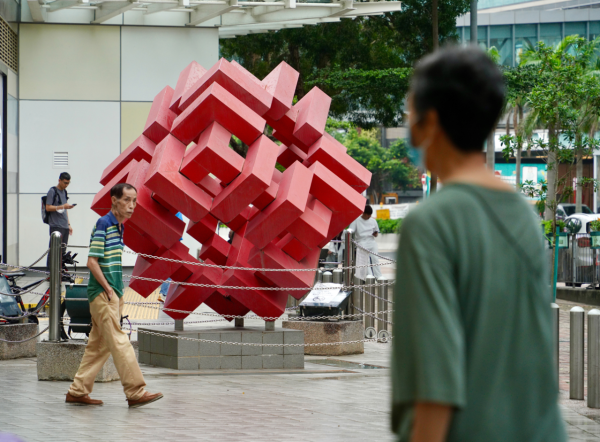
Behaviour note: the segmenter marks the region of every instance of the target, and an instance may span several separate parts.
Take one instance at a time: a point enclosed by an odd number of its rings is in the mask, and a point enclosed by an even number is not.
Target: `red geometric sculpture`
[[[298,272],[292,270],[316,268],[321,248],[363,212],[366,199],[360,194],[369,186],[371,174],[346,153],[346,148],[324,131],[331,99],[316,87],[292,107],[292,103],[299,74],[284,61],[261,81],[235,62],[222,59],[208,71],[194,61],[180,73],[175,90],[167,86],[155,98],[142,135],[103,171],[100,182],[105,186],[95,197],[91,208],[102,216],[110,209],[110,187],[126,181],[138,188],[138,204],[133,216],[128,220],[124,241],[134,252],[192,263],[199,262],[180,241],[186,225],[175,216],[178,211],[190,219],[187,232],[202,244],[200,260],[206,263],[266,270],[221,269],[173,262],[155,258],[137,258],[132,275],[162,280],[171,277],[174,281],[248,288],[215,289],[184,285],[172,286],[165,307],[192,312],[204,302],[221,315],[244,315],[251,310],[259,316],[278,317],[283,313],[289,293],[299,300],[305,291],[264,290],[271,287],[311,288],[315,272]],[[145,297],[149,296],[161,283],[134,279],[129,286]],[[233,135],[250,147],[244,159],[228,146]],[[219,221],[229,226],[235,233],[231,245],[216,234]],[[266,124],[274,129],[273,136],[281,146],[265,135]],[[167,312],[174,319],[184,319],[188,314]],[[276,163],[284,167],[283,173],[276,168]]]

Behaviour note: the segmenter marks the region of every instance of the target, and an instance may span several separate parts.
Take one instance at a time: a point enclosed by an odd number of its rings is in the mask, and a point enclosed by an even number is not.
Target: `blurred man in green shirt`
[[[415,71],[409,98],[411,141],[420,151],[427,169],[439,177],[445,188],[408,214],[403,223],[398,253],[394,316],[392,425],[399,441],[422,442],[564,442],[566,437],[557,402],[557,382],[553,359],[550,302],[544,247],[536,217],[526,201],[513,187],[496,178],[484,163],[483,144],[499,118],[505,97],[502,74],[486,54],[474,47],[456,47],[436,52],[421,61]]]

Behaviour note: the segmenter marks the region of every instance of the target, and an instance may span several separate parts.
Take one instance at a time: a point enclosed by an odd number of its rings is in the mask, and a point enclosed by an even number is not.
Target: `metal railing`
[[[591,249],[591,239],[590,234],[585,233],[583,234],[568,235],[569,248],[559,248],[558,259],[558,264],[557,281],[571,285],[591,284],[600,282],[600,253],[595,249]],[[553,265],[554,253],[554,248],[547,248],[548,265]]]

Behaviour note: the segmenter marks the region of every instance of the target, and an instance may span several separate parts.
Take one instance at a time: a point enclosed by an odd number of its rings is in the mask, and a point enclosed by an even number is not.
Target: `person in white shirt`
[[[372,218],[373,209],[370,205],[366,205],[363,214],[353,222],[349,227],[354,233],[354,239],[360,246],[374,253],[378,253],[378,247],[375,239],[379,233],[379,228],[376,220]],[[367,274],[373,275],[376,278],[380,278],[382,275],[379,265],[373,267],[369,267]],[[378,257],[372,254],[368,254],[369,258],[369,264],[374,265],[379,264],[379,261]],[[356,251],[359,253],[360,249]]]

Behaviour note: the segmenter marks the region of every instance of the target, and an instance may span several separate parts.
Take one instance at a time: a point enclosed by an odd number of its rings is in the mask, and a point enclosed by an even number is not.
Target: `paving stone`
[[[246,356],[242,356],[242,364],[241,368],[244,369],[261,369],[263,368],[262,355],[244,355]]]
[[[284,355],[283,359],[284,367],[282,368],[289,369],[304,369],[304,354],[287,354],[289,355]]]
[[[21,358],[36,357],[36,339],[33,339],[22,343],[14,343],[0,342],[0,360]],[[30,324],[20,324],[2,325],[0,328],[0,340],[17,341],[28,339],[34,336],[38,333],[38,324]]]
[[[221,356],[201,356],[199,359],[199,370],[210,370],[221,369]]]
[[[276,355],[274,354],[270,355],[266,354],[262,356],[263,360],[263,369],[280,369],[284,368],[284,355]]]
[[[242,353],[240,345],[235,345],[221,344],[221,355],[224,356],[237,355],[241,356]],[[241,332],[233,332],[221,332],[220,337],[221,342],[241,342]],[[241,366],[241,360],[240,362],[240,368]]]
[[[178,357],[178,348],[180,344],[180,340],[176,339],[175,334],[173,338],[161,337],[152,336],[151,339],[158,338],[162,339],[162,352],[158,352],[168,356]]]
[[[140,351],[138,357],[139,363],[144,364],[150,365],[151,359],[150,353],[145,351]]]
[[[164,354],[163,343],[163,338],[159,336],[151,335],[147,335],[150,342],[150,352],[153,354]]]
[[[220,356],[221,352],[220,344],[201,342],[199,342],[199,354],[201,357],[210,356]],[[221,339],[220,333],[212,333],[200,332],[199,335],[199,339],[211,340],[220,341]]]
[[[199,358],[197,357],[180,357],[176,358],[176,365],[178,366],[174,367],[179,370],[198,370],[199,366]]]
[[[199,342],[197,341],[182,340],[178,340],[178,345],[177,352],[176,356],[181,357],[189,357],[194,356],[198,357],[200,353],[199,352]],[[185,337],[197,339],[199,335],[196,333],[185,333]]]
[[[221,356],[221,369],[242,369],[242,356]]]
[[[164,363],[163,367],[173,369],[177,369],[177,357],[164,355],[164,360],[163,358]]]
[[[364,339],[364,328],[361,321],[342,321],[332,322],[310,321],[282,321],[283,328],[299,330],[304,330],[304,340],[306,344],[327,343],[355,341]],[[351,344],[304,346],[304,354],[330,356],[361,354],[364,353],[364,342],[358,342]]]
[[[142,333],[138,333],[138,337],[139,349],[142,352],[148,352],[150,351],[149,342],[150,341],[146,339],[150,336],[149,335]],[[148,346],[148,347],[145,346],[149,345]]]
[[[254,343],[261,344],[263,340],[262,332],[260,331],[250,332],[252,331],[242,331],[242,343]],[[249,355],[263,355],[263,346],[242,346],[242,356]]]
[[[166,362],[165,359],[165,355],[155,353],[151,353],[150,356],[151,356],[150,365],[161,367],[165,367]]]
[[[283,344],[283,332],[279,331],[269,332],[265,331],[263,334],[263,344]],[[263,355],[283,355],[284,351],[282,346],[264,346],[263,349]]]
[[[44,341],[37,343],[37,370],[38,380],[72,381],[78,369],[84,354],[87,343],[80,341],[72,341],[57,343]],[[95,382],[108,382],[120,379],[111,355],[107,361],[96,377]],[[137,356],[138,348],[137,341],[132,341],[131,343]]]
[[[284,344],[304,344],[304,332],[300,330],[292,330],[284,329],[283,332],[284,340]],[[284,355],[304,355],[304,346],[295,346],[293,347],[283,347]]]

